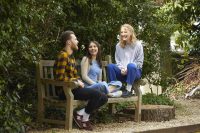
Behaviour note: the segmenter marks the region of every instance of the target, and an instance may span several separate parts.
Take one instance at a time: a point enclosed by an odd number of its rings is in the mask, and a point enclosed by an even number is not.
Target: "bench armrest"
[[[46,79],[42,78],[41,81],[43,84],[49,84],[57,86],[61,86],[66,87],[70,89],[73,89],[78,87],[77,83],[72,81],[62,81],[51,79]]]
[[[142,96],[142,92],[140,88],[140,85],[145,85],[146,83],[146,81],[142,79],[137,80],[134,84],[134,89],[137,96]]]

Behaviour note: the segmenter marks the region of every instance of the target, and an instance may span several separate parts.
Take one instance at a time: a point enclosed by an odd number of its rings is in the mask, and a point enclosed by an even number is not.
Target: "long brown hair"
[[[89,51],[89,47],[91,43],[93,43],[97,46],[98,50],[97,57],[96,58],[98,65],[99,63],[100,68],[102,68],[102,64],[101,53],[101,45],[96,41],[92,41],[88,44],[87,49],[87,55],[86,55],[89,59],[89,64],[92,65],[92,56]]]
[[[121,24],[120,31],[122,27],[126,27],[129,31],[130,32],[132,33],[131,38],[130,42],[131,41],[133,43],[137,40],[136,35],[136,34],[133,27],[129,24],[123,24],[122,26]],[[121,40],[121,36],[120,39],[120,45],[123,49],[124,48],[126,44]]]

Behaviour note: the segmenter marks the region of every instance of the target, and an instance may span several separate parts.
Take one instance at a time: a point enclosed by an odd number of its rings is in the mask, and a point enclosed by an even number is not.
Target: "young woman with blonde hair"
[[[108,70],[108,75],[109,81],[114,81],[118,80],[127,83],[126,90],[123,94],[122,96],[124,97],[128,97],[132,95],[132,86],[137,79],[141,78],[142,68],[144,58],[143,47],[141,41],[139,41],[136,37],[136,35],[134,29],[131,25],[127,24],[123,24],[120,29],[120,40],[118,44],[116,45],[115,58],[116,64],[109,64],[107,68]]]

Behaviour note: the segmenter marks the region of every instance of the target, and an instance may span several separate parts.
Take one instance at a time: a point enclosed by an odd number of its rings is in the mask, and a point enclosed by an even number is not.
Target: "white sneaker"
[[[121,97],[122,96],[122,92],[123,91],[119,90],[118,91],[110,93],[108,93],[108,96],[111,97]]]
[[[126,89],[127,91],[131,92],[132,86],[131,84],[127,84]]]
[[[132,90],[132,94],[135,94],[134,90]]]

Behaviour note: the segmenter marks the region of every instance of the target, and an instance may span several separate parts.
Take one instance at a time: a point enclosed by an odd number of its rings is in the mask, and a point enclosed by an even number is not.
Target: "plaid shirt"
[[[79,79],[80,79],[80,78],[77,73],[75,58],[67,53],[66,51],[61,51],[58,55],[54,65],[54,75],[55,79],[60,80],[69,81],[73,81]]]

